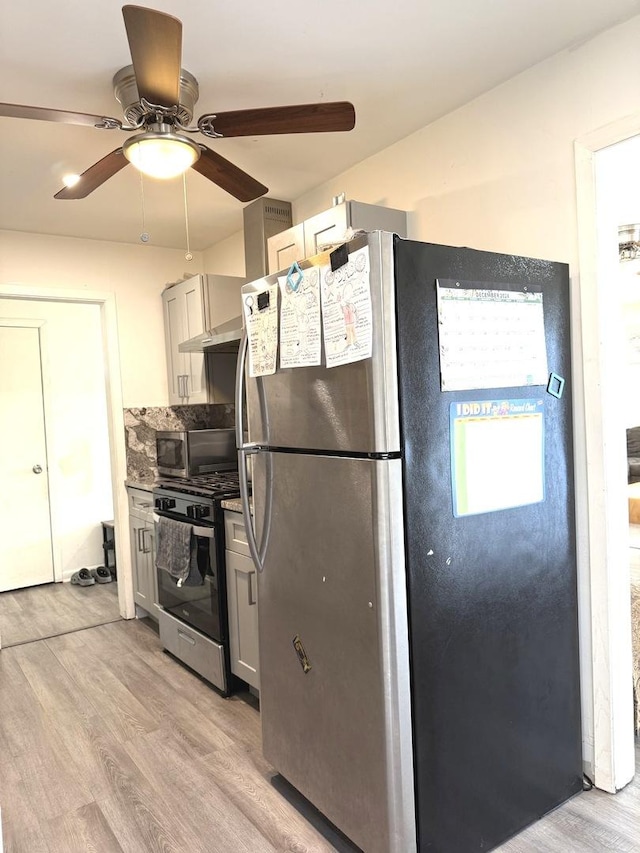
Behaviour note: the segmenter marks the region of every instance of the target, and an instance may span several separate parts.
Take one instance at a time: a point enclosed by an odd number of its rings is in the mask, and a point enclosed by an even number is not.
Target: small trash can
[[[105,567],[109,569],[114,579],[117,579],[115,545],[115,539],[114,520],[100,522],[102,524],[104,563]]]

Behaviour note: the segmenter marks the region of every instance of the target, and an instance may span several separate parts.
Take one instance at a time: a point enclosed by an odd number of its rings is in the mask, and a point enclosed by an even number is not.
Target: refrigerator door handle
[[[245,366],[248,349],[248,339],[246,329],[244,327],[239,346],[236,366],[235,389],[235,414],[236,446],[239,452],[244,448],[244,437],[243,433],[244,415],[244,404]]]
[[[245,384],[245,368],[248,349],[248,340],[246,327],[243,332],[239,347],[236,371],[235,404],[236,424],[236,444],[238,451],[238,465],[241,500],[248,546],[253,561],[257,571],[261,574],[264,568],[263,562],[267,544],[270,514],[271,476],[270,456],[267,463],[267,479],[265,525],[262,543],[258,546],[255,530],[254,521],[249,501],[249,494],[247,470],[247,457],[258,452],[259,448],[254,444],[244,442],[243,430],[244,416]],[[263,392],[260,379],[258,379],[259,392]]]

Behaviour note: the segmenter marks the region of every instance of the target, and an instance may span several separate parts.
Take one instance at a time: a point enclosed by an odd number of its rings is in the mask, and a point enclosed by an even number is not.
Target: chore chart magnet
[[[477,400],[461,401],[450,404],[450,434],[454,516],[458,517],[490,512],[537,503],[544,500],[545,469],[544,460],[544,403],[542,399]]]

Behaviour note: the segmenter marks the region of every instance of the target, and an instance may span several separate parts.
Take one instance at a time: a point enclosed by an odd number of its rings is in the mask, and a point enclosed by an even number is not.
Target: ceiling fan
[[[196,78],[181,67],[182,51],[182,24],[177,18],[151,9],[125,4],[122,11],[133,64],[118,71],[113,80],[115,96],[121,105],[126,123],[111,117],[22,105],[0,103],[0,116],[49,121],[88,126],[100,129],[134,132],[124,143],[84,171],[78,181],[55,194],[55,199],[78,199],[86,197],[130,162],[141,171],[154,177],[175,177],[191,167],[242,202],[252,201],[268,192],[268,188],[206,145],[189,138],[189,134],[200,133],[212,139],[245,136],[317,132],[349,131],[355,126],[355,110],[350,102],[332,102],[240,110],[200,115],[195,126],[190,126],[199,92]]]

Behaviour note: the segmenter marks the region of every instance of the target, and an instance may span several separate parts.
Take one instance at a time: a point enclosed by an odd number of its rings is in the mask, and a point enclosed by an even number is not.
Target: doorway
[[[590,667],[584,667],[585,696],[591,696],[591,705],[586,709],[587,731],[592,738],[595,783],[599,788],[614,793],[632,780],[635,770],[633,717],[627,476],[624,407],[625,396],[631,392],[626,383],[627,374],[624,347],[622,298],[616,285],[619,279],[618,236],[620,198],[633,194],[628,174],[608,175],[606,165],[616,146],[630,142],[640,134],[640,113],[605,127],[576,142],[576,166],[580,262],[579,303],[581,318],[585,421],[583,425],[587,464],[586,496],[588,529],[584,540],[589,555],[583,566],[584,589],[589,589],[589,598],[585,603],[590,613],[589,630],[583,637],[591,651]]]
[[[93,377],[86,376],[90,360],[75,353],[71,369],[61,370],[60,365],[45,354],[42,359],[45,394],[49,383],[49,407],[55,427],[55,456],[50,452],[48,470],[52,495],[51,532],[54,584],[30,585],[8,596],[34,596],[38,593],[49,594],[49,605],[42,608],[49,624],[36,634],[38,638],[134,615],[133,595],[128,554],[129,542],[124,481],[126,474],[115,304],[114,295],[80,291],[25,288],[4,284],[0,289],[0,318],[12,313],[15,317],[4,321],[7,325],[30,314],[36,318],[47,317],[48,322],[40,326],[40,335],[50,336],[54,325],[50,320],[55,313],[68,317],[75,312],[94,345]],[[102,520],[112,520],[115,531],[115,554],[118,567],[118,583],[106,582],[86,588],[65,583],[78,567],[96,568],[104,563],[102,544]],[[85,595],[81,608],[85,622],[74,627],[66,618],[55,624],[54,613],[64,594],[72,590],[78,595]],[[83,437],[75,427],[79,408],[84,408],[90,424]],[[102,433],[102,451],[97,451],[86,433]],[[3,646],[12,642],[0,623],[0,640]],[[109,616],[104,615],[104,592],[109,589]],[[66,340],[71,343],[82,336],[67,329]],[[62,609],[68,618],[72,609],[66,600]],[[82,497],[72,506],[70,491]],[[60,347],[49,346],[48,356],[55,351],[60,355]],[[100,392],[101,402],[91,395],[97,388]],[[26,608],[33,616],[34,608],[30,606]],[[87,323],[87,311],[92,322]]]

